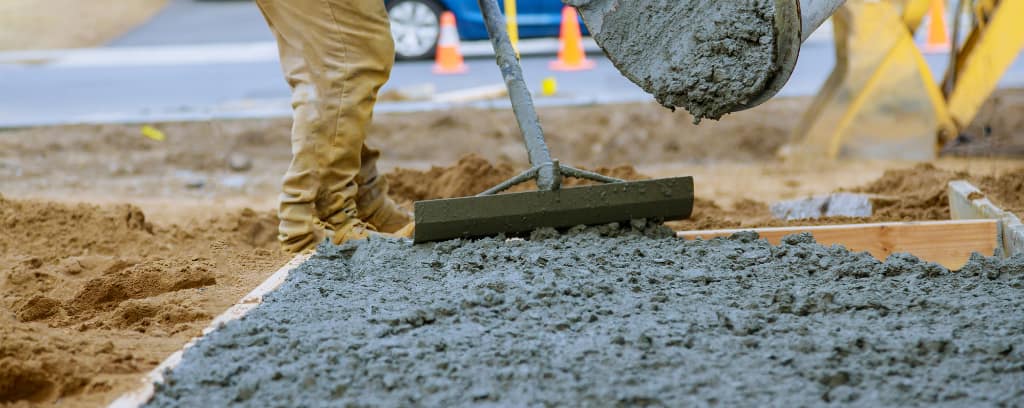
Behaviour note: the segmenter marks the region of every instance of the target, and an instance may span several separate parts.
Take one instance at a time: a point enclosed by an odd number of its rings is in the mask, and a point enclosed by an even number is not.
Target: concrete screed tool
[[[763,103],[780,91],[794,69],[801,43],[845,1],[838,0],[562,0],[578,9],[592,36],[620,72],[669,107],[684,106],[697,116],[716,117]],[[643,219],[685,219],[692,213],[694,195],[692,176],[629,182],[566,166],[551,157],[522,70],[508,36],[504,18],[496,0],[478,0],[532,165],[528,170],[474,197],[415,202],[415,242],[521,233],[543,227],[559,228]],[[587,187],[560,188],[563,177],[572,177],[606,183]],[[505,189],[535,179],[539,191],[501,194]]]

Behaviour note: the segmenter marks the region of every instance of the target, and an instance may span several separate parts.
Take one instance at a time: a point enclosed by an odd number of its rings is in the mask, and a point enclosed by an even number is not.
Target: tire
[[[392,33],[395,43],[396,58],[400,60],[425,59],[430,58],[435,55],[440,29],[440,16],[444,9],[440,4],[433,0],[391,0],[387,4]]]

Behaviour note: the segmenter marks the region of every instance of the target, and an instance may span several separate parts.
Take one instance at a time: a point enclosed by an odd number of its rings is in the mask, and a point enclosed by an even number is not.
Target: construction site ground
[[[161,141],[144,136],[137,125],[74,126],[0,131],[0,368],[0,403],[59,403],[74,406],[100,406],[137,385],[139,377],[200,332],[205,325],[291,258],[277,249],[274,209],[279,180],[289,162],[289,119],[155,124],[167,137]],[[698,200],[692,220],[670,224],[675,229],[736,228],[787,224],[769,217],[768,203],[843,190],[872,193],[876,210],[870,219],[817,220],[810,223],[841,223],[949,219],[945,193],[947,181],[964,177],[979,186],[996,204],[1020,214],[1024,209],[1024,90],[1005,90],[995,94],[966,134],[972,138],[935,162],[855,161],[794,163],[777,160],[775,153],[787,140],[810,99],[779,99],[752,110],[695,126],[685,113],[671,113],[653,104],[545,109],[540,114],[555,156],[565,162],[629,178],[694,175]],[[392,195],[401,202],[476,194],[525,166],[525,153],[510,111],[454,110],[377,116],[368,141],[384,152],[381,168],[393,185]]]

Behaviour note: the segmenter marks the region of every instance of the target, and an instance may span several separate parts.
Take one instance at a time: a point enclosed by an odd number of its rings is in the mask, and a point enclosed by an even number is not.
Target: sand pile
[[[941,220],[950,218],[949,204],[947,190],[948,182],[957,179],[967,179],[971,176],[964,172],[953,172],[939,169],[930,164],[921,164],[909,169],[887,170],[883,176],[868,185],[853,189],[854,192],[866,193],[876,195],[872,201],[875,218],[910,221],[917,220]]]
[[[887,170],[881,178],[865,186],[851,190],[878,195],[873,201],[875,209],[875,218],[910,221],[924,219],[950,219],[947,189],[948,181],[964,179],[971,182],[987,195],[990,200],[1002,209],[1024,215],[1024,168],[1009,169],[998,174],[983,175],[973,175],[967,172],[958,172],[940,169],[931,164],[923,163],[909,169]]]
[[[776,248],[748,233],[709,241],[667,240],[663,231],[636,224],[624,230],[610,227],[578,229],[566,235],[540,230],[525,242],[497,238],[418,245],[381,239],[338,247],[321,246],[319,254],[292,272],[287,282],[253,312],[219,330],[186,352],[184,361],[160,388],[150,406],[261,404],[269,400],[284,405],[566,406],[815,405],[842,403],[864,406],[959,405],[1012,405],[1024,398],[1024,348],[1024,257],[1006,261],[976,256],[958,274],[900,253],[881,263],[867,254],[816,245],[809,235],[790,236]]]
[[[1008,172],[997,176],[990,176],[976,177],[972,179],[982,192],[986,194],[988,198],[1001,208],[1005,210],[1013,212],[1019,216],[1024,216],[1024,167],[1015,171]]]
[[[478,194],[516,175],[526,169],[504,162],[494,164],[477,155],[468,155],[463,157],[454,165],[445,167],[435,166],[426,171],[413,170],[400,168],[386,174],[390,187],[390,195],[400,202],[410,202],[431,199],[464,197]],[[620,166],[616,167],[601,167],[591,170],[612,177],[629,180],[636,180],[648,178],[631,166]],[[568,178],[563,181],[563,186],[575,186],[593,184],[591,181]],[[536,183],[530,182],[515,187],[509,191],[519,191],[536,190]]]
[[[128,204],[103,206],[0,198],[0,314],[0,402],[27,401],[39,402],[65,401],[99,405],[136,384],[137,377],[196,335],[212,316],[217,315],[288,260],[277,250],[275,217],[270,213],[247,210],[230,213],[214,213],[193,223],[164,225],[149,220],[139,208]]]

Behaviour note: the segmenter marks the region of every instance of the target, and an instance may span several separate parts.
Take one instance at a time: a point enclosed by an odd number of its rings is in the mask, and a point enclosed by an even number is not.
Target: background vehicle
[[[438,38],[440,13],[451,10],[456,17],[459,35],[462,40],[486,40],[488,36],[478,4],[476,0],[388,0],[387,5],[391,21],[392,34],[395,38],[396,54],[399,59],[413,59],[433,57]],[[557,36],[559,32],[563,3],[559,0],[516,0],[520,38],[529,38]]]

